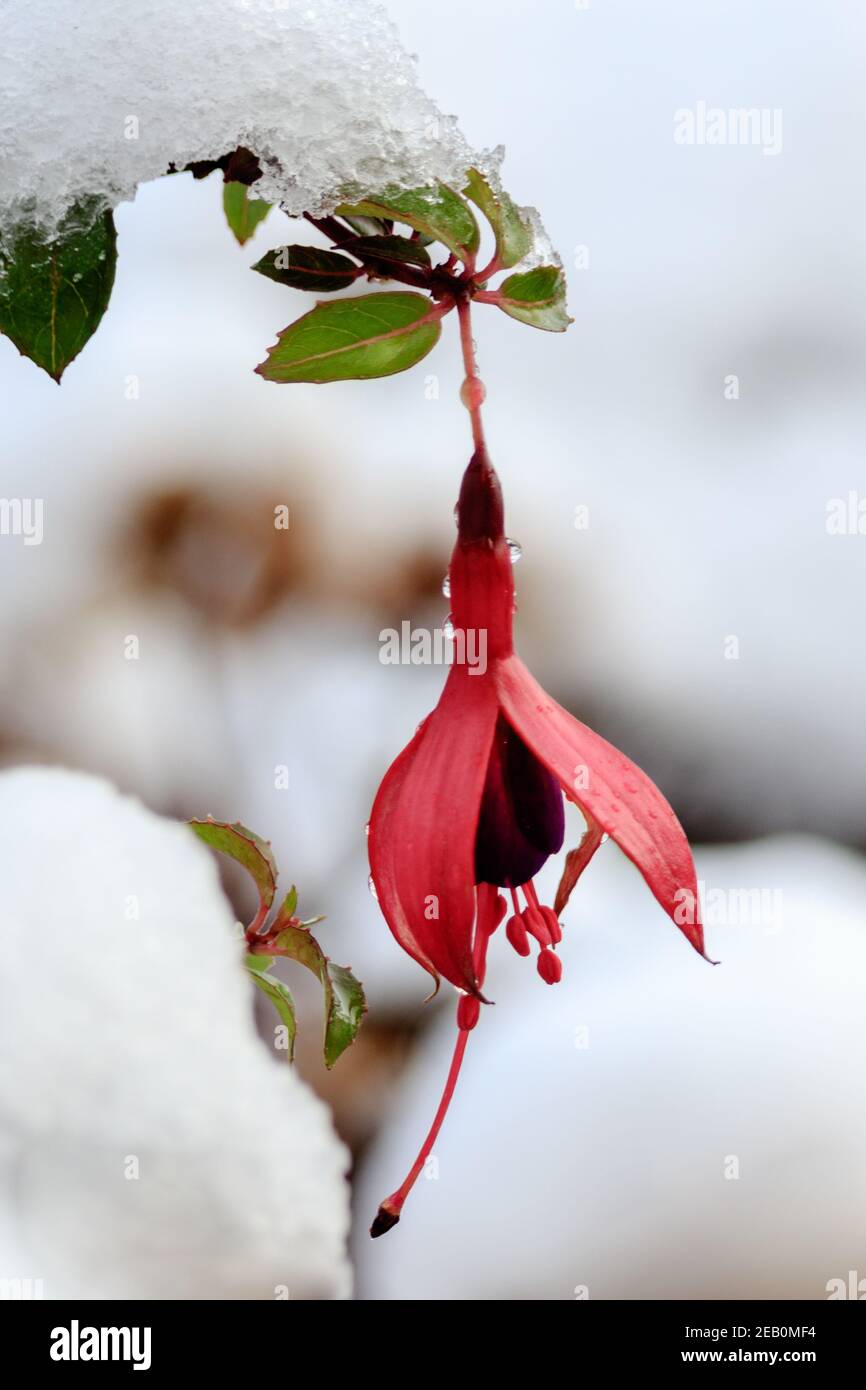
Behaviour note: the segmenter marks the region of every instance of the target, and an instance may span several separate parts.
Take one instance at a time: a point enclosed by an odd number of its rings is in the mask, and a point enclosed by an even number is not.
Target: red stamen
[[[529,929],[542,945],[548,944],[556,946],[562,939],[562,928],[555,910],[547,905],[540,904],[534,884],[530,881],[522,886],[529,905],[536,910],[544,923],[548,937],[548,941],[543,941],[541,936],[532,928],[524,913],[524,919]]]
[[[547,923],[539,909],[532,907],[527,907],[520,916],[527,931],[538,943],[542,947],[547,947],[552,943]]]
[[[476,913],[473,949],[473,967],[479,989],[483,985],[486,969],[486,958],[489,941],[500,922],[506,908],[505,901],[492,885],[482,883],[476,887]]]
[[[488,937],[493,935],[498,928],[507,910],[507,904],[506,900],[502,894],[497,894],[495,902],[494,909],[487,927],[487,933]]]
[[[522,887],[528,904],[535,908],[536,910],[540,909],[540,904],[534,884],[531,880],[521,886]]]
[[[506,935],[509,942],[518,955],[525,957],[530,954],[530,947],[525,926],[520,913],[510,917],[506,925]]]
[[[562,963],[559,957],[550,949],[543,949],[539,954],[537,960],[538,973],[547,984],[554,984],[560,982],[562,975]]]
[[[542,916],[547,924],[551,939],[551,943],[555,945],[561,941],[563,936],[561,925],[554,909],[543,904],[540,909]]]

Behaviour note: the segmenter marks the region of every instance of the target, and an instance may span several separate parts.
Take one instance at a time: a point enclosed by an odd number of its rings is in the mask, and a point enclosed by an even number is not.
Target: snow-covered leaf
[[[0,329],[21,352],[59,382],[64,371],[94,333],[108,305],[115,276],[116,258],[116,236],[112,214],[103,212],[94,213],[92,206],[75,209],[65,218],[55,238],[48,240],[37,230],[22,225],[0,243]]]
[[[442,183],[407,191],[391,188],[377,196],[367,198],[354,205],[342,205],[337,211],[342,215],[356,216],[361,215],[397,220],[446,246],[464,262],[475,253],[479,244],[479,229],[471,210],[466,202],[450,188]]]
[[[496,252],[500,268],[510,268],[523,259],[529,252],[532,244],[532,232],[530,226],[522,216],[520,210],[506,192],[495,193],[486,178],[476,169],[470,169],[464,194],[473,201],[482,212],[492,227],[496,240]]]
[[[405,188],[436,179],[454,183],[476,159],[456,127],[419,88],[414,62],[401,44],[390,14],[374,0],[257,0],[191,5],[169,0],[140,0],[123,7],[111,0],[3,0],[3,81],[0,85],[0,236],[24,214],[53,233],[65,210],[86,195],[97,197],[104,209],[133,198],[138,184],[161,176],[171,165],[217,163],[241,145],[257,158],[263,172],[255,193],[294,215],[322,210],[393,183]]]

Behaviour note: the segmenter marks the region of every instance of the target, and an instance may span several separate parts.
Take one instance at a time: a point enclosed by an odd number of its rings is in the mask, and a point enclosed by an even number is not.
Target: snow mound
[[[46,1296],[136,1298],[327,1298],[347,1296],[351,1280],[344,1247],[348,1220],[347,1154],[333,1132],[328,1111],[285,1062],[269,1055],[253,1027],[253,991],[242,965],[233,915],[220,889],[214,859],[185,826],[156,816],[97,778],[59,770],[27,768],[0,774],[0,833],[4,846],[0,913],[0,1278],[41,1278]]]
[[[330,210],[342,197],[375,191],[390,183],[416,187],[437,178],[458,183],[473,162],[490,169],[491,159],[469,150],[452,117],[443,115],[418,86],[413,59],[404,50],[384,9],[372,0],[139,0],[130,7],[106,0],[4,0],[4,77],[0,99],[0,232],[24,219],[52,233],[68,209],[88,198],[108,208],[133,197],[138,183],[163,175],[169,166],[218,159],[242,145],[256,153],[264,171],[255,192],[294,214]]]

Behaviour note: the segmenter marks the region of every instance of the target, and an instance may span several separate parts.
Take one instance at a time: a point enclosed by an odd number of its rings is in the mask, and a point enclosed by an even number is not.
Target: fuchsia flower
[[[548,985],[560,981],[563,966],[555,950],[562,937],[559,917],[576,882],[605,836],[610,836],[639,869],[652,893],[698,952],[705,955],[694,865],[687,839],[671,807],[650,779],[620,752],[557,705],[536,682],[513,650],[514,584],[499,482],[482,444],[476,451],[463,477],[457,510],[458,533],[449,571],[455,637],[472,630],[486,634],[487,668],[453,664],[439,702],[388,771],[376,796],[368,831],[371,877],[382,912],[398,943],[438,981],[442,975],[461,992],[457,1013],[458,1039],[446,1087],[430,1133],[403,1185],[382,1203],[370,1232],[375,1238],[397,1223],[404,1202],[433,1145],[453,1093],[468,1038],[479,1017],[489,940],[507,911],[506,889],[512,904],[505,935],[518,954],[527,956],[536,942],[538,972]],[[569,853],[553,907],[540,904],[532,881],[550,855],[560,851],[564,836],[564,796],[579,806],[588,826],[578,848]]]

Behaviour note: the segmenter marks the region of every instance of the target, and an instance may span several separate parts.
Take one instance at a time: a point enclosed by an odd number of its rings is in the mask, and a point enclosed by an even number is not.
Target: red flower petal
[[[575,719],[546,694],[516,655],[494,664],[494,676],[503,713],[529,747],[558,779],[565,795],[590,814],[640,870],[652,893],[697,951],[705,955],[694,865],[688,841],[671,807],[648,776],[608,742]]]
[[[368,849],[371,874],[379,905],[393,935],[406,952],[432,976],[435,982],[434,994],[439,988],[439,974],[424,953],[414,936],[399,903],[394,878],[394,861],[391,831],[394,814],[400,800],[400,794],[426,725],[425,721],[405,749],[399,754],[386,773],[377,793],[370,819]]]
[[[369,848],[371,871],[381,909],[396,939],[425,968],[474,995],[479,993],[472,961],[472,943],[475,908],[475,841],[480,805],[497,716],[497,697],[490,678],[471,674],[465,666],[452,666],[438,705],[384,779],[371,814]]]
[[[585,808],[581,808],[588,825],[578,845],[567,853],[563,872],[555,897],[553,910],[558,918],[562,913],[578,880],[602,841],[604,831]]]

